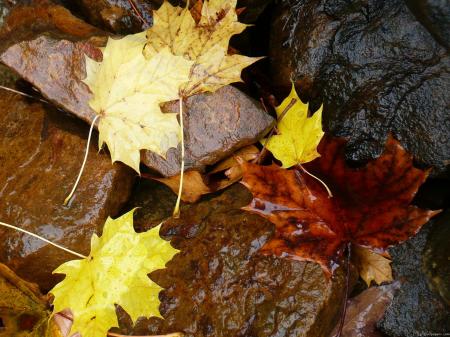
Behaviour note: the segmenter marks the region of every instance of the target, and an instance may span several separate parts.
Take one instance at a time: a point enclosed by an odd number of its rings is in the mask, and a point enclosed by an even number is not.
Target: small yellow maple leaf
[[[391,260],[366,248],[354,245],[353,250],[353,260],[358,270],[361,277],[366,283],[369,288],[372,281],[379,285],[384,282],[389,282],[393,280],[392,275]]]
[[[145,47],[144,54],[148,58],[153,56],[162,48],[169,48],[174,55],[182,56],[194,62],[190,73],[189,80],[183,87],[181,96],[186,97],[203,92],[213,92],[221,87],[231,83],[241,81],[241,70],[260,59],[238,55],[228,55],[229,40],[233,35],[241,33],[248,25],[239,23],[235,9],[237,0],[210,0],[203,3],[200,20],[197,24],[188,8],[173,7],[167,0],[153,15],[154,24],[147,32],[148,42]]]
[[[276,107],[276,112],[279,119],[278,126],[279,134],[272,136],[269,140],[265,139],[261,141],[264,145],[267,141],[266,147],[275,157],[282,162],[282,168],[288,168],[295,165],[310,162],[321,155],[317,152],[317,147],[324,134],[322,127],[322,106],[312,117],[308,117],[308,104],[304,104],[299,98],[293,84],[290,95],[284,100],[280,106]]]
[[[105,337],[110,327],[117,327],[118,323],[115,311],[115,304],[119,304],[130,316],[134,322],[141,316],[147,317],[154,316],[161,317],[158,308],[160,303],[158,297],[161,287],[149,279],[148,274],[155,270],[164,268],[166,264],[178,251],[159,236],[160,225],[144,233],[136,233],[133,228],[133,210],[114,220],[110,218],[105,223],[102,236],[93,235],[91,241],[91,252],[86,259],[69,261],[57,268],[53,273],[66,274],[65,279],[54,287],[50,292],[55,296],[54,303],[54,314],[68,308],[72,311],[74,317],[71,333],[80,332],[83,337]]]
[[[193,62],[182,57],[173,55],[167,48],[163,48],[146,60],[142,52],[146,41],[145,33],[133,34],[117,40],[110,38],[103,52],[103,61],[99,63],[86,57],[86,65],[87,77],[84,81],[93,93],[93,97],[89,103],[92,108],[100,117],[98,128],[99,132],[99,147],[106,143],[111,154],[112,162],[121,161],[131,167],[139,173],[140,149],[150,150],[164,157],[168,149],[177,146],[180,140],[180,131],[178,122],[175,114],[161,112],[160,104],[164,102],[179,99],[180,86],[188,81],[191,67]]]

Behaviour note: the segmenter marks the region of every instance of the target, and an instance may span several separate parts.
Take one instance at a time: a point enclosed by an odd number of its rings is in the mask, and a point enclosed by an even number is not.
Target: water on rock
[[[389,133],[393,134],[421,163],[435,166],[437,171],[446,169],[450,159],[450,97],[447,92],[450,82],[449,70],[450,60],[447,50],[414,15],[403,0],[334,1],[322,0],[288,1],[284,0],[273,21],[270,51],[273,77],[279,86],[288,88],[292,77],[304,98],[313,101],[313,110],[324,102],[324,121],[326,129],[337,135],[348,137],[347,155],[349,159],[361,162],[378,156]],[[436,13],[450,22],[449,10]],[[440,1],[429,0],[425,3],[439,5]],[[438,30],[445,26],[435,25]]]
[[[105,153],[97,153],[95,139],[91,146],[86,168],[75,195],[68,206],[63,206],[63,201],[71,190],[79,171],[84,155],[87,140],[88,126],[59,111],[35,102],[28,102],[18,96],[2,92],[0,96],[0,141],[0,221],[20,227],[82,254],[88,254],[90,249],[90,237],[95,232],[100,233],[103,224],[108,216],[115,216],[129,196],[134,177],[133,173],[121,163],[112,164],[109,155]],[[60,250],[28,235],[0,226],[0,261],[5,263],[25,279],[38,283],[43,291],[49,290],[60,278],[52,275],[52,271],[61,264],[77,257]]]
[[[273,225],[262,218],[239,209],[251,201],[251,194],[238,183],[219,195],[209,197],[197,204],[183,207],[180,220],[167,220],[163,225],[161,232],[164,237],[172,240],[172,244],[181,251],[167,266],[167,270],[155,271],[150,277],[166,289],[160,295],[162,303],[161,312],[165,320],[156,319],[140,320],[134,330],[129,326],[122,311],[123,333],[143,335],[181,331],[188,337],[271,336],[327,336],[336,323],[344,291],[344,277],[341,269],[331,283],[326,280],[321,269],[317,264],[265,256],[257,252],[273,233]],[[128,207],[140,206],[135,221],[139,230],[143,230],[160,222],[163,217],[169,215],[174,203],[167,202],[168,189],[147,182],[140,187],[139,197],[134,198]]]

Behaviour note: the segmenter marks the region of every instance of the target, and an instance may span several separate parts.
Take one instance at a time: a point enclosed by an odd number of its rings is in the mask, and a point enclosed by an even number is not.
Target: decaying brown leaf
[[[212,192],[207,185],[206,185],[200,172],[196,171],[188,171],[184,173],[184,178],[183,189],[181,198],[184,202],[193,203],[197,201],[202,195],[207,194]],[[163,183],[171,189],[174,193],[178,193],[180,180],[180,175],[167,178],[151,178]]]
[[[379,285],[384,282],[389,282],[393,280],[392,276],[391,261],[389,258],[383,256],[363,247],[355,245],[353,249],[353,261],[358,269],[359,273],[361,277],[366,283],[369,288],[372,281]]]
[[[348,301],[347,311],[342,332],[340,337],[380,337],[384,336],[376,329],[376,324],[383,316],[385,311],[391,302],[396,291],[400,286],[400,282],[396,281],[388,285],[373,287],[366,290],[357,296]],[[338,329],[338,324],[331,335],[331,336],[335,337]]]
[[[193,203],[199,200],[201,196],[221,190],[229,186],[238,181],[242,178],[242,171],[241,166],[236,159],[239,158],[245,161],[250,161],[254,159],[258,156],[259,152],[258,147],[251,145],[237,151],[231,156],[215,165],[212,170],[205,174],[200,173],[199,171],[193,170],[185,172],[184,177],[183,190],[181,198],[184,202]],[[144,174],[141,176],[151,179],[156,180],[168,186],[174,193],[178,193],[180,177],[180,175],[173,176],[168,178],[160,178]]]
[[[0,337],[37,337],[44,336],[47,328],[47,322],[49,315],[47,298],[42,295],[39,290],[37,285],[24,281],[19,277],[5,265],[0,263],[0,318],[4,326],[0,331]]]

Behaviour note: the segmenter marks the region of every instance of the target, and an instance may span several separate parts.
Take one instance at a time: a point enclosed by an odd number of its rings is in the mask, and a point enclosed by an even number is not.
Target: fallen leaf
[[[54,287],[50,292],[54,295],[54,313],[69,309],[73,312],[73,322],[71,333],[79,332],[83,337],[105,337],[110,327],[117,327],[118,323],[115,311],[115,304],[120,305],[130,316],[134,323],[140,317],[160,316],[158,294],[162,288],[148,278],[148,274],[155,270],[164,268],[166,264],[178,251],[171,247],[170,243],[160,238],[159,233],[160,226],[156,227],[145,233],[135,233],[133,226],[133,210],[114,220],[110,218],[105,223],[102,236],[93,235],[91,242],[91,251],[89,256],[85,259],[66,262],[56,269],[53,273],[66,274],[65,279]]]
[[[103,62],[97,62],[86,56],[86,67],[87,77],[84,81],[93,93],[93,97],[88,104],[100,117],[98,126],[99,134],[99,147],[106,143],[111,154],[113,162],[120,161],[131,167],[139,173],[140,149],[146,149],[165,157],[167,150],[172,147],[177,147],[180,140],[180,128],[175,113],[162,113],[160,103],[179,99],[179,87],[188,80],[192,62],[178,56],[174,56],[167,48],[161,48],[146,60],[142,53],[146,41],[144,32],[116,40],[110,37],[106,46],[103,51]]]
[[[212,191],[216,191],[221,190],[241,180],[243,172],[239,161],[250,161],[258,157],[259,153],[259,149],[256,146],[252,145],[237,151],[230,157],[217,164],[208,174],[207,177],[209,182],[209,186]],[[223,172],[224,177],[219,175],[220,172]]]
[[[266,144],[266,148],[279,160],[282,162],[282,168],[288,168],[295,165],[310,162],[321,155],[317,152],[317,147],[324,134],[322,127],[322,107],[312,116],[308,118],[308,110],[309,105],[302,102],[298,96],[294,85],[292,85],[291,93],[279,106],[275,108],[278,119],[278,134],[266,139],[262,140],[262,145]]]
[[[208,174],[213,174],[218,172],[225,171],[231,168],[238,167],[240,170],[240,165],[236,158],[238,157],[246,161],[250,161],[257,158],[260,152],[257,147],[253,145],[249,145],[235,152],[229,157],[216,164]]]
[[[207,185],[206,185],[200,172],[196,171],[185,171],[184,176],[183,189],[181,199],[186,202],[193,203],[199,200],[201,196],[212,192]],[[180,175],[179,175],[168,178],[151,178],[163,183],[171,189],[174,193],[178,194],[180,181]]]
[[[397,141],[390,137],[387,141],[382,155],[361,168],[351,168],[346,165],[344,157],[345,140],[341,139],[324,138],[319,147],[320,157],[307,165],[308,171],[324,180],[334,193],[334,197],[330,199],[327,192],[319,182],[308,175],[303,175],[297,170],[286,170],[275,165],[263,166],[247,163],[242,164],[244,172],[243,183],[253,194],[253,200],[245,209],[269,219],[276,226],[275,236],[260,249],[263,253],[303,260],[318,262],[329,277],[335,269],[347,244],[365,247],[377,252],[383,251],[388,247],[404,241],[419,231],[422,225],[440,211],[423,210],[415,206],[409,205],[419,187],[425,180],[428,173],[413,167],[412,157],[401,146]]]
[[[232,155],[215,166],[211,171],[206,174],[202,174],[198,171],[193,170],[184,172],[184,178],[182,195],[181,200],[190,203],[194,203],[199,200],[201,196],[223,189],[238,181],[242,178],[242,169],[236,158],[237,157],[247,161],[251,160],[257,157],[259,151],[256,146],[251,145],[237,151]],[[180,179],[180,175],[173,176],[168,178],[161,178],[146,174],[142,174],[144,178],[156,180],[168,186],[174,193],[178,194]],[[222,177],[218,178],[214,176],[222,172],[225,174],[225,178]]]
[[[0,320],[2,323],[0,330],[0,337],[39,337],[47,333],[47,321],[50,315],[48,302],[47,298],[40,293],[37,285],[24,281],[5,265],[0,263]]]
[[[147,32],[148,41],[143,52],[147,58],[151,58],[162,49],[167,48],[175,55],[183,56],[194,62],[190,73],[189,80],[182,88],[182,96],[186,97],[203,92],[213,92],[228,84],[241,81],[241,70],[260,59],[237,55],[228,55],[229,40],[233,35],[241,33],[248,25],[238,22],[236,11],[236,0],[210,0],[203,3],[200,19],[197,23],[188,8],[174,7],[167,0],[153,15],[154,24]]]
[[[392,275],[391,260],[383,256],[363,247],[358,246],[354,246],[352,252],[352,260],[356,266],[362,279],[366,282],[367,286],[370,287],[372,281],[379,285],[384,282],[389,282],[393,280]]]
[[[381,332],[377,331],[376,324],[383,316],[387,308],[391,302],[395,293],[400,287],[400,282],[397,281],[390,284],[370,288],[364,291],[352,299],[348,300],[346,315],[341,336],[344,337],[381,337],[384,335]],[[336,336],[339,324],[335,328],[331,336],[335,337]]]

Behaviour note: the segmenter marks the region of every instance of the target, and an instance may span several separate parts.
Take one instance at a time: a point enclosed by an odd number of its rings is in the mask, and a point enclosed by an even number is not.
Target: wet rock
[[[424,252],[423,264],[425,273],[428,278],[428,282],[431,288],[435,290],[436,293],[440,294],[443,300],[450,306],[450,248],[448,243],[450,236],[450,211],[446,211],[436,222],[429,234]]]
[[[405,2],[416,17],[429,31],[437,41],[448,49],[450,46],[450,37],[448,33],[450,30],[450,8],[445,1],[433,0],[405,0]]]
[[[182,251],[167,265],[167,270],[155,271],[150,277],[166,289],[160,294],[162,315],[165,319],[140,319],[134,329],[127,325],[122,313],[123,333],[141,335],[159,334],[180,331],[185,333],[186,337],[273,336],[327,336],[336,322],[344,290],[344,278],[341,269],[332,283],[326,280],[320,267],[313,263],[300,262],[261,255],[257,252],[273,233],[273,226],[264,219],[239,209],[251,200],[251,194],[241,185],[237,183],[223,193],[213,196],[197,204],[182,207],[181,219],[165,221],[161,232],[164,237],[172,239],[172,244]],[[135,221],[141,230],[144,217],[147,229],[159,221],[160,216],[152,217],[157,204],[150,204],[149,212],[145,207],[139,209]],[[155,195],[155,189],[145,185],[149,195]],[[140,201],[135,206],[143,206]],[[172,202],[168,211],[174,207]]]
[[[87,86],[80,81],[85,75],[85,54],[96,59],[101,59],[101,52],[94,45],[101,45],[103,41],[99,41],[98,36],[104,33],[71,15],[69,11],[61,6],[56,6],[44,1],[31,6],[19,6],[14,8],[0,31],[0,39],[3,43],[0,47],[0,61],[10,68],[41,91],[46,98],[58,106],[76,114],[85,121],[90,122],[95,116],[94,112],[87,103],[91,95]]]
[[[211,165],[228,156],[238,149],[254,143],[258,139],[262,138],[270,129],[273,124],[273,118],[266,113],[258,103],[239,90],[231,86],[226,86],[213,93],[208,93],[189,97],[185,103],[185,165],[186,169],[202,169],[207,165]],[[149,151],[145,152],[142,162],[165,176],[172,176],[180,173],[181,159],[181,144],[177,149],[173,148],[169,150],[165,159]],[[167,112],[178,112],[179,108],[177,102],[165,104],[163,110]]]
[[[430,231],[435,226],[439,226],[440,218],[438,217],[428,224],[424,226],[420,232],[414,237],[406,242],[391,249],[390,252],[393,258],[393,266],[394,278],[402,282],[401,286],[387,310],[383,318],[378,325],[381,330],[391,337],[405,337],[421,335],[442,334],[450,332],[450,309],[438,295],[430,290],[427,284],[427,279],[423,270],[423,256],[425,247]],[[446,249],[448,253],[448,236],[447,241]]]
[[[127,34],[140,32],[152,25],[152,10],[158,8],[162,1],[154,0],[133,0],[135,10],[131,5],[129,0],[105,0],[101,1],[95,0],[76,0],[75,3],[87,19],[89,23],[108,31],[119,34]]]
[[[0,64],[0,85],[8,87],[13,87],[15,82],[17,79],[17,77],[11,70],[4,66]]]
[[[9,12],[9,7],[5,0],[0,0],[0,28],[3,23],[4,18],[6,17]]]
[[[12,30],[22,11],[26,12],[24,16],[30,16],[31,8],[27,7],[12,13],[5,28],[0,33],[0,39],[7,41],[4,48],[0,48],[0,60],[39,89],[42,94],[52,102],[79,117],[90,124],[96,113],[89,107],[88,102],[92,94],[82,80],[85,76],[85,62],[84,53],[95,59],[101,59],[101,53],[97,46],[106,41],[92,36],[95,31],[93,27],[83,23],[78,30],[82,32],[75,36],[62,38],[61,34],[70,34],[70,31],[60,31],[53,21],[55,17],[48,15],[47,30],[43,29],[45,23],[40,21],[38,33],[29,34],[26,40],[11,42]],[[198,95],[188,98],[185,106],[186,168],[202,169],[206,165],[214,164],[236,150],[252,143],[263,136],[271,127],[273,120],[258,103],[234,87],[227,86],[214,93]],[[142,161],[149,167],[166,176],[175,175],[180,172],[180,149],[172,148],[165,159],[148,151],[142,151]],[[165,112],[178,112],[178,103],[169,103],[163,106]],[[78,19],[64,17],[56,21],[70,22]],[[35,24],[31,19],[27,23],[32,30]],[[52,7],[47,7],[41,11],[53,11]],[[84,36],[89,39],[79,39]],[[66,11],[64,15],[71,15]]]
[[[177,196],[164,184],[152,180],[140,179],[136,183],[130,198],[123,212],[124,214],[131,209],[137,207],[134,220],[134,226],[137,232],[141,232],[145,231],[159,224],[171,216],[176,202]]]
[[[273,23],[271,41],[271,53],[272,73],[276,83],[281,87],[289,87],[291,76],[303,94],[303,98],[312,100],[314,109],[324,102],[324,126],[334,134],[348,137],[347,156],[349,160],[364,161],[380,154],[388,133],[393,133],[420,162],[444,170],[450,159],[450,115],[448,111],[450,99],[447,93],[450,85],[449,67],[450,61],[446,50],[415,17],[402,0],[385,1],[381,0],[351,1],[306,0],[302,1],[284,1]]]
[[[258,18],[273,0],[239,0],[236,8],[245,8],[244,12],[239,16],[239,21],[246,23],[252,23],[256,22]]]
[[[129,169],[118,163],[112,165],[109,156],[103,153],[97,154],[95,145],[91,145],[90,152],[84,173],[74,196],[68,206],[63,206],[63,201],[71,190],[79,171],[86,147],[88,129],[86,125],[58,111],[43,106],[39,103],[30,103],[10,94],[2,94],[0,98],[0,206],[0,220],[37,234],[81,254],[88,254],[90,247],[90,237],[95,232],[101,232],[102,225],[108,216],[115,216],[128,198],[134,175]],[[30,236],[13,230],[0,227],[0,261],[5,263],[23,278],[38,283],[43,291],[49,290],[60,277],[50,275],[52,271],[63,262],[75,257]]]

